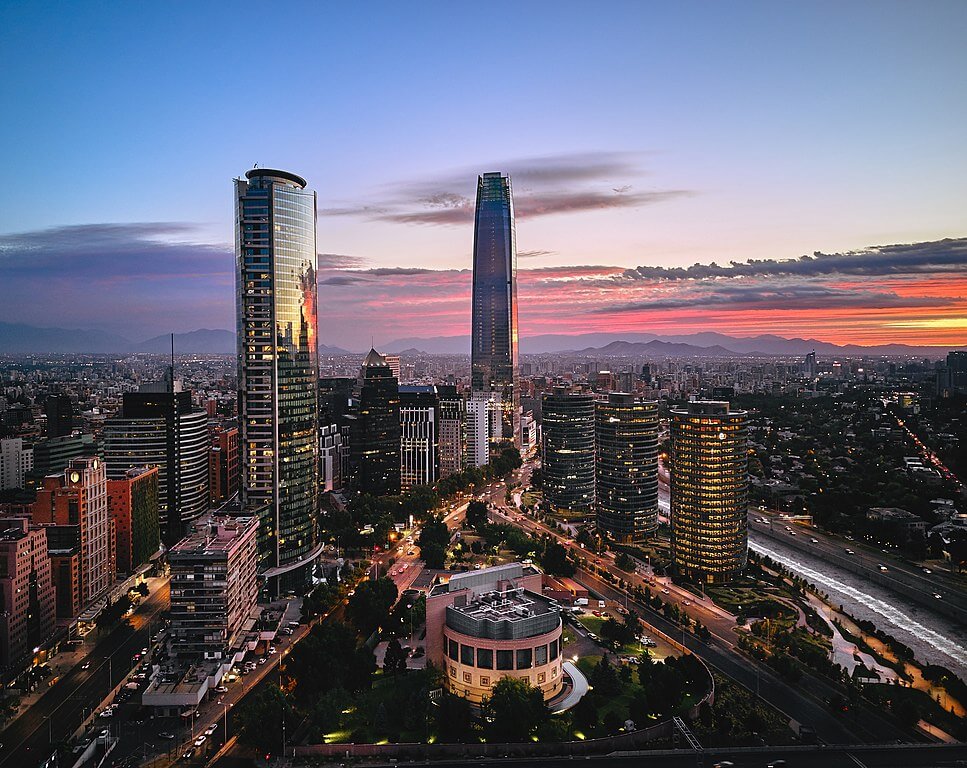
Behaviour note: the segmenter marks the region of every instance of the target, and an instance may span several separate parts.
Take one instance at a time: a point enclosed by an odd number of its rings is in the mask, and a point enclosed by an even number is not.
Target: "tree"
[[[560,543],[552,542],[547,544],[541,557],[541,564],[544,570],[552,575],[571,576],[575,574],[575,565],[567,559],[567,551]]]
[[[446,743],[464,743],[472,740],[473,730],[473,713],[469,702],[465,698],[446,693],[434,708],[436,721],[440,740]]]
[[[296,697],[305,702],[314,700],[321,692],[340,687],[351,693],[357,693],[370,687],[372,674],[375,670],[375,660],[371,650],[365,646],[357,647],[356,633],[344,623],[329,621],[313,627],[309,634],[293,649],[286,661],[286,674],[296,681]]]
[[[398,639],[394,638],[389,643],[385,653],[383,666],[384,672],[393,676],[406,670],[407,654],[403,649]]]
[[[617,693],[620,689],[620,682],[614,667],[610,662],[607,655],[605,655],[591,673],[591,683],[593,684],[595,691],[605,695],[609,695]]]
[[[487,524],[487,507],[485,503],[480,501],[474,500],[469,503],[466,514],[466,521],[468,525],[478,531]]]
[[[240,705],[234,716],[235,722],[240,730],[239,740],[266,753],[276,752],[282,748],[282,731],[283,717],[293,722],[291,707],[278,685],[269,684],[254,697]]]
[[[436,543],[432,543],[425,545],[420,544],[420,553],[426,567],[430,569],[443,569],[446,559],[446,549],[442,546]]]
[[[633,571],[635,566],[632,558],[627,553],[622,551],[617,554],[615,561],[616,568],[626,571]]]
[[[540,688],[533,688],[525,678],[503,677],[493,687],[489,696],[483,700],[482,705],[488,741],[497,743],[526,741],[549,716]]]
[[[340,688],[335,688],[321,694],[316,701],[310,712],[311,723],[316,732],[316,737],[320,742],[325,734],[338,729],[341,725],[342,713],[351,700],[348,693]]]
[[[369,635],[377,629],[384,623],[389,614],[390,609],[398,597],[398,592],[395,582],[388,578],[383,577],[376,580],[366,581],[360,584],[350,598],[346,610],[346,614],[350,621],[365,635]]]
[[[598,722],[598,714],[597,697],[594,692],[589,692],[582,697],[572,710],[572,721],[575,729],[584,732],[590,731],[596,727]]]

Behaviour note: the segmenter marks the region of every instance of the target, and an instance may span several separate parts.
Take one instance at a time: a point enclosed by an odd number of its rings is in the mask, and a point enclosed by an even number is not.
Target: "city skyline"
[[[554,14],[538,3],[521,11],[505,42],[503,67],[515,74],[502,85],[508,122],[480,120],[479,99],[466,84],[478,74],[464,52],[487,41],[467,10],[436,7],[410,17],[391,7],[364,23],[355,10],[302,7],[225,16],[211,10],[67,9],[55,15],[27,6],[0,10],[1,60],[9,75],[0,90],[14,117],[0,126],[0,138],[17,150],[8,161],[10,176],[44,183],[7,185],[0,193],[1,322],[122,332],[141,338],[203,327],[232,328],[232,216],[220,190],[248,163],[294,169],[319,191],[320,341],[359,350],[403,336],[466,334],[469,314],[474,178],[497,167],[515,178],[521,335],[599,331],[678,333],[709,329],[741,336],[770,333],[844,343],[957,344],[967,329],[967,250],[961,218],[967,156],[959,136],[967,105],[955,96],[967,70],[967,56],[955,38],[967,12],[961,3],[932,3],[927,14],[902,2],[802,5],[779,14],[767,4],[747,3],[735,9],[624,6],[586,25],[573,4]],[[224,122],[236,105],[227,83],[236,75],[237,42],[255,27],[292,33],[296,78],[282,78],[276,64],[246,77],[301,107],[297,119],[272,126]],[[157,196],[150,181],[172,171],[190,173],[194,182],[176,196]],[[580,33],[581,57],[559,43]],[[311,43],[317,30],[336,31],[322,48]]]

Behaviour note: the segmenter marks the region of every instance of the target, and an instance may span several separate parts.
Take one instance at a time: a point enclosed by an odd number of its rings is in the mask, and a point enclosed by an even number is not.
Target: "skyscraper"
[[[417,485],[430,485],[439,480],[440,402],[435,385],[406,385],[399,388],[401,439],[401,488],[405,490]]]
[[[104,453],[108,480],[125,480],[132,467],[158,466],[159,519],[163,543],[169,547],[181,539],[192,523],[209,508],[209,438],[207,412],[192,405],[191,391],[183,390],[170,372],[164,381],[141,385],[138,392],[124,393],[120,413],[106,422],[104,432]]]
[[[384,358],[372,348],[363,362],[354,392],[354,412],[350,427],[350,448],[356,476],[355,481],[359,490],[376,495],[388,495],[399,494],[401,489],[401,464],[400,455],[401,443],[400,402],[398,382]]]
[[[542,464],[544,479],[544,498],[554,510],[583,514],[591,514],[595,496],[594,475],[595,402],[591,393],[570,392],[566,387],[556,387],[553,392],[544,394],[542,400]]]
[[[436,385],[440,406],[439,431],[439,450],[440,478],[461,472],[464,466],[466,403],[453,385]]]
[[[595,493],[598,529],[620,542],[631,543],[642,540],[658,527],[658,410],[656,402],[638,400],[631,394],[611,393],[607,399],[596,402],[595,425]]]
[[[107,479],[108,511],[114,526],[116,561],[116,568],[119,573],[132,574],[158,552],[161,540],[159,525],[159,467],[140,467],[128,470],[122,480]]]
[[[685,409],[671,411],[670,488],[671,550],[674,566],[688,578],[710,584],[727,582],[744,568],[747,560],[747,537],[748,475],[746,411],[730,411],[730,403],[721,401],[691,401]]]
[[[259,567],[268,581],[269,594],[292,590],[302,591],[310,585],[311,567],[321,549],[318,533],[318,384],[316,196],[300,176],[280,170],[254,169],[235,181],[236,217],[236,290],[240,443],[242,460],[241,502],[246,509],[259,511]]]
[[[509,176],[499,173],[488,173],[478,177],[473,252],[471,386],[473,393],[496,393],[501,413],[501,430],[490,437],[499,449],[501,443],[520,447],[520,398],[518,386],[518,339],[516,265],[517,256],[512,188]]]

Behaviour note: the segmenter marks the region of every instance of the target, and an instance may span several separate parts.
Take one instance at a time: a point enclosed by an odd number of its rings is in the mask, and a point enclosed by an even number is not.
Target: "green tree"
[[[391,579],[382,577],[376,580],[366,581],[361,583],[350,598],[346,608],[346,614],[350,621],[365,635],[369,635],[386,622],[390,609],[398,597],[398,592],[395,582]]]
[[[431,543],[426,545],[421,544],[420,549],[420,553],[426,567],[430,569],[443,569],[446,559],[446,549],[442,546],[436,543]]]
[[[479,531],[483,526],[487,525],[487,507],[485,503],[480,501],[474,500],[469,503],[466,514],[466,521],[469,526]]]
[[[446,693],[439,701],[437,706],[433,708],[440,741],[446,743],[464,743],[473,740],[473,714],[470,703],[465,698]]]
[[[291,706],[278,685],[269,684],[254,697],[242,703],[236,711],[234,717],[240,731],[239,738],[243,743],[250,745],[265,753],[274,753],[281,750],[283,717],[293,723]]]
[[[385,673],[395,676],[395,675],[406,670],[407,654],[403,649],[398,639],[394,638],[389,642],[385,653],[383,667]]]
[[[567,557],[567,551],[560,543],[552,542],[547,544],[541,557],[541,564],[545,572],[555,575],[568,576],[573,576],[576,570],[574,565]]]
[[[490,694],[482,702],[487,740],[496,743],[526,741],[548,717],[548,712],[540,689],[532,687],[525,678],[503,677],[493,687]]]

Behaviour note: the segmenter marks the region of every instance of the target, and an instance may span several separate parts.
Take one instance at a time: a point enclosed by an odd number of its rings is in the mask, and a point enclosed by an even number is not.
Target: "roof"
[[[370,351],[366,356],[363,362],[363,367],[384,366],[389,366],[385,358],[372,347]]]

